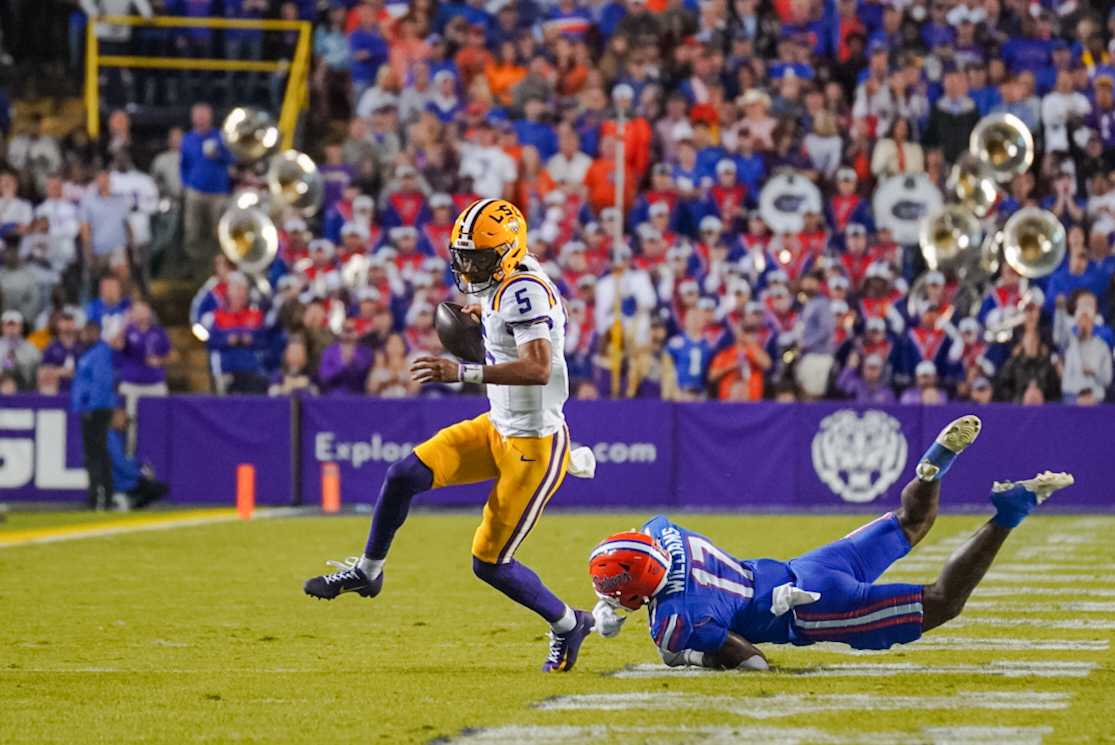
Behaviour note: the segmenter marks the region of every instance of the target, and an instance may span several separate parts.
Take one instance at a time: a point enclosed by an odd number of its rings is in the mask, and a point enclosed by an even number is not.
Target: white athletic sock
[[[357,567],[364,572],[369,579],[373,580],[382,572],[385,559],[376,560],[363,556],[358,560]]]
[[[566,606],[563,616],[556,621],[550,624],[554,633],[559,634],[563,634],[572,630],[576,625],[576,615],[572,608]]]

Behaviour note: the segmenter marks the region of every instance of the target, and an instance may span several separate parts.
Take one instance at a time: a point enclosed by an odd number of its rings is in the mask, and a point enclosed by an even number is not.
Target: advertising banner
[[[877,511],[897,507],[901,488],[912,478],[917,460],[948,421],[972,410],[964,405],[860,407],[846,403],[780,404],[671,403],[654,401],[570,401],[565,411],[574,445],[592,448],[598,465],[593,481],[567,477],[552,506],[581,509],[672,509],[796,511]],[[255,465],[258,501],[266,505],[294,502],[300,489],[303,504],[320,504],[322,465],[338,464],[343,502],[373,504],[389,467],[443,427],[485,413],[488,401],[480,397],[381,401],[362,397],[286,398],[175,396],[141,400],[137,456],[153,464],[161,478],[170,482],[173,502],[233,503],[237,464]],[[1055,509],[1114,510],[1115,458],[1109,457],[1115,422],[1111,408],[985,406],[977,409],[985,424],[980,440],[956,463],[943,487],[942,509],[985,509],[992,481],[1027,478],[1044,469],[1071,471],[1078,483],[1050,504]],[[65,398],[18,396],[0,399],[0,500],[79,501],[85,487],[78,420],[67,412]],[[415,503],[428,506],[480,506],[490,486],[478,484],[430,492]]]

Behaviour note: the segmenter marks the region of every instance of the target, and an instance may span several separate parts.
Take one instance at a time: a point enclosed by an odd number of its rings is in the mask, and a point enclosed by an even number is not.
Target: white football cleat
[[[1066,472],[1058,472],[1044,471],[1030,479],[1013,482],[993,482],[992,493],[1008,492],[1018,486],[1034,495],[1038,504],[1044,503],[1055,491],[1065,488],[1074,484],[1074,477]]]
[[[944,427],[938,435],[935,442],[955,454],[960,454],[977,439],[982,428],[982,423],[979,417],[974,415],[965,415],[954,420]]]

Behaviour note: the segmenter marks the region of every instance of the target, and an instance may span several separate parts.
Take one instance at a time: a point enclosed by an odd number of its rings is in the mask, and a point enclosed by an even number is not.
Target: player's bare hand
[[[459,367],[457,363],[440,357],[421,357],[414,360],[411,365],[411,374],[412,380],[425,384],[439,382],[459,382]]]
[[[466,304],[461,307],[462,313],[472,316],[478,323],[481,321],[482,310],[482,306],[478,304]]]

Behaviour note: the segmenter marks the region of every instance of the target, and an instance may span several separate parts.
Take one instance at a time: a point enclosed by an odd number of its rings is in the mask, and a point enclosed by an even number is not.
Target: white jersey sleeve
[[[500,295],[498,307],[493,311],[513,337],[517,347],[538,339],[548,339],[555,324],[555,309],[560,302],[554,295],[551,289],[529,274],[509,282]]]

